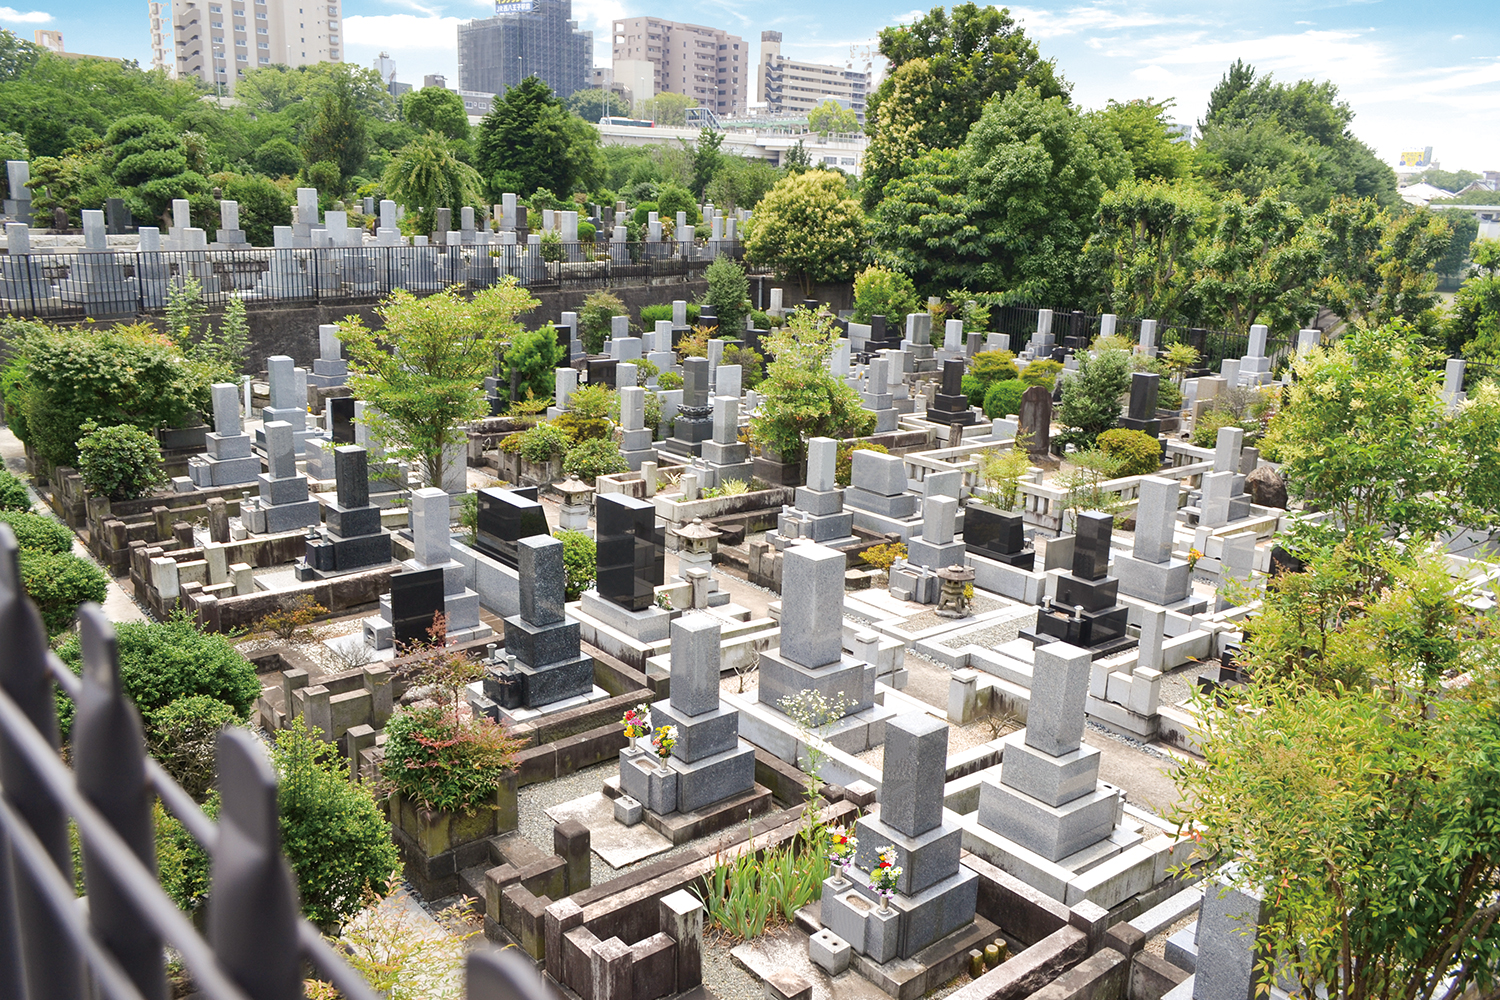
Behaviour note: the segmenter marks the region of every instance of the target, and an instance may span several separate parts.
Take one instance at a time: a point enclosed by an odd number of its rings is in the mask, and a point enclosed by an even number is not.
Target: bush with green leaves
[[[62,554],[71,552],[74,536],[66,526],[50,516],[22,511],[0,509],[0,524],[8,524],[16,538],[18,546],[23,550]]]
[[[671,321],[673,317],[673,309],[670,303],[645,306],[640,309],[640,323],[642,328],[648,330],[654,330],[656,322],[663,321]],[[695,303],[688,303],[686,307],[687,314],[686,319],[689,326],[695,325],[699,317],[701,307]]]
[[[111,426],[127,423],[150,432],[160,426],[177,426],[194,411],[206,411],[209,404],[209,385],[215,369],[184,357],[180,350],[151,326],[119,326],[105,330],[84,327],[33,332],[15,346],[24,359],[24,374],[18,379],[7,369],[6,410],[19,406],[25,414],[16,431],[44,460],[54,465],[75,466],[78,459],[77,443],[88,423]]]
[[[594,586],[597,568],[597,551],[594,539],[580,531],[557,530],[553,535],[564,544],[565,598],[569,601],[577,600],[582,592]]]
[[[1027,386],[1038,385],[1050,392],[1054,389],[1057,376],[1063,369],[1062,363],[1048,359],[1039,359],[1029,363],[1019,376]]]
[[[1115,428],[1098,434],[1097,445],[1100,451],[1121,461],[1118,475],[1149,475],[1157,472],[1161,465],[1161,448],[1158,439],[1144,432],[1126,428]]]
[[[1015,355],[1007,350],[989,350],[975,354],[970,360],[968,372],[983,381],[986,385],[1001,381],[1020,378],[1019,369],[1015,362]]]
[[[381,896],[391,888],[399,870],[400,856],[391,838],[391,829],[367,785],[349,780],[347,764],[337,744],[325,742],[297,717],[289,728],[279,731],[269,753],[277,776],[278,805],[282,846],[296,878],[303,912],[313,922],[328,929],[362,910],[370,892]]]
[[[183,823],[165,809],[159,799],[153,799],[153,808],[158,882],[177,907],[185,913],[194,914],[206,904],[210,885],[210,863],[208,854],[187,829]],[[218,818],[221,798],[213,791],[201,805],[205,814],[211,821]]]
[[[573,441],[566,430],[552,423],[542,423],[507,438],[501,446],[504,450],[518,452],[526,461],[538,464],[545,464],[566,453]]]
[[[239,721],[233,707],[207,695],[190,695],[170,702],[143,720],[148,751],[195,800],[202,801],[214,784],[216,740],[220,730]]]
[[[165,622],[122,622],[115,624],[120,667],[121,688],[146,718],[177,699],[191,695],[206,695],[231,706],[237,719],[247,719],[261,688],[253,665],[237,651],[226,635],[202,631],[188,614],[180,610]],[[81,671],[82,657],[78,636],[72,635],[62,644],[57,653],[75,675]],[[59,698],[59,721],[65,736],[74,715],[72,699]]]
[[[1080,447],[1092,447],[1098,434],[1115,426],[1120,415],[1121,398],[1128,389],[1130,381],[1130,356],[1125,351],[1111,351],[1080,355],[1078,369],[1063,377],[1057,419],[1069,429],[1054,439],[1058,445],[1072,443]]]
[[[912,281],[902,273],[873,264],[858,275],[854,282],[853,322],[868,323],[873,315],[885,315],[889,327],[901,326],[906,315],[918,311],[918,296]]]
[[[32,506],[27,487],[23,481],[8,471],[0,469],[0,510],[7,511],[29,511]]]
[[[519,742],[508,737],[500,725],[485,717],[461,719],[441,706],[404,709],[389,720],[382,774],[403,797],[429,809],[466,814],[493,807],[495,794],[505,772],[514,769]]]
[[[598,476],[614,474],[627,471],[629,467],[618,445],[611,440],[603,438],[592,438],[580,442],[568,451],[563,460],[563,469],[568,475],[585,482],[592,483]]]
[[[1029,387],[1026,383],[1018,379],[998,381],[989,387],[983,401],[983,408],[987,417],[994,419],[1019,414],[1023,394]]]
[[[84,426],[85,436],[78,440],[78,470],[86,487],[95,494],[114,501],[133,500],[153,493],[166,485],[161,450],[155,437],[128,423],[107,427]]]
[[[579,337],[587,354],[600,354],[611,332],[613,317],[629,315],[625,305],[617,296],[603,290],[592,293],[585,298],[583,306],[578,312]]]
[[[504,349],[503,362],[503,384],[507,390],[513,377],[519,399],[525,399],[528,391],[536,398],[550,398],[555,392],[556,368],[566,360],[567,348],[558,342],[554,328],[548,324],[535,331],[524,331],[515,335]]]
[[[982,406],[984,398],[990,385],[972,373],[965,373],[962,378],[961,390],[971,406]]]
[[[107,577],[92,561],[66,553],[32,550],[22,550],[19,561],[21,577],[26,593],[37,606],[49,636],[56,636],[71,626],[81,605],[86,602],[103,603],[107,594]]]
[[[741,384],[743,389],[754,389],[765,379],[764,355],[748,345],[728,345],[724,351],[722,365],[739,365],[741,369]]]
[[[580,219],[577,224],[577,236],[580,243],[586,244],[595,243],[597,231],[593,223],[585,219]]]
[[[658,387],[663,390],[679,389],[683,387],[684,383],[684,379],[682,375],[675,372],[662,372],[658,377]]]
[[[561,263],[565,255],[561,234],[556,230],[542,232],[540,242],[540,255],[543,261],[550,263]]]
[[[738,335],[744,328],[744,321],[749,306],[749,285],[743,268],[732,256],[718,256],[711,262],[705,272],[708,287],[705,301],[714,307],[720,332]]]

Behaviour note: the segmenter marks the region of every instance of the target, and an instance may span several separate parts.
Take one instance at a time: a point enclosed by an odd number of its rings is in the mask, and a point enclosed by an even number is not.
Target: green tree
[[[302,137],[302,150],[307,163],[330,162],[337,164],[341,181],[346,181],[360,171],[364,164],[369,150],[368,127],[358,106],[355,83],[347,76],[336,77],[331,88],[318,100],[315,112]]]
[[[401,97],[401,114],[416,130],[435,132],[450,140],[468,140],[470,131],[467,113],[460,94],[442,87],[431,86],[409,91]]]
[[[159,444],[154,436],[128,424],[100,428],[89,422],[79,428],[86,433],[78,442],[78,469],[85,485],[94,494],[114,501],[133,500],[147,495],[167,485]]]
[[[1235,191],[1221,197],[1211,231],[1200,243],[1198,268],[1192,277],[1192,296],[1197,311],[1214,329],[1243,330],[1255,323],[1264,323],[1277,333],[1286,334],[1309,323],[1317,312],[1313,292],[1322,263],[1322,252],[1316,237],[1304,224],[1302,213],[1292,204],[1271,193],[1249,202]]]
[[[831,317],[799,307],[791,314],[786,325],[773,333],[767,345],[775,357],[757,390],[762,396],[761,404],[751,418],[750,437],[758,446],[775,451],[784,462],[802,459],[808,438],[823,436],[840,439],[867,435],[874,427],[874,414],[861,408],[858,394],[842,379],[832,375],[828,363],[840,334]]]
[[[1191,287],[1195,250],[1212,208],[1209,200],[1190,183],[1127,179],[1100,199],[1097,233],[1090,237],[1084,251],[1102,274],[1106,300],[1115,312],[1130,316],[1155,317],[1165,321],[1180,318],[1181,307]]]
[[[1381,209],[1370,199],[1338,198],[1318,220],[1316,232],[1323,252],[1324,271],[1318,292],[1324,304],[1351,322],[1378,325],[1397,319],[1418,323],[1426,330],[1436,323],[1431,311],[1437,302],[1435,265],[1447,251],[1452,239],[1448,223],[1430,211],[1393,211]]]
[[[885,315],[890,322],[900,323],[906,315],[918,311],[918,300],[916,290],[910,279],[900,272],[876,265],[867,266],[854,280],[853,321],[867,324],[873,315]]]
[[[1062,380],[1058,414],[1059,421],[1072,430],[1054,437],[1054,441],[1075,443],[1081,447],[1092,448],[1099,434],[1117,425],[1121,406],[1121,398],[1131,385],[1130,353],[1120,350],[1106,350],[1083,355],[1076,371],[1065,374]]]
[[[503,351],[504,376],[508,385],[514,379],[517,393],[516,399],[525,399],[528,392],[536,399],[551,398],[554,394],[556,368],[564,362],[568,348],[558,343],[555,329],[549,324],[535,331],[523,331],[514,335]]]
[[[1282,462],[1289,493],[1313,509],[1336,513],[1340,534],[1364,526],[1385,526],[1398,530],[1435,533],[1458,521],[1460,515],[1445,490],[1458,479],[1454,449],[1442,430],[1441,372],[1428,368],[1428,355],[1415,331],[1401,323],[1378,328],[1354,327],[1330,348],[1316,350],[1293,361],[1295,380],[1283,406],[1270,423],[1267,440]]]
[[[1237,190],[1251,199],[1274,187],[1306,213],[1322,212],[1335,197],[1372,198],[1385,207],[1400,205],[1394,172],[1350,132],[1354,112],[1346,102],[1337,101],[1338,89],[1331,83],[1302,80],[1290,85],[1276,82],[1271,76],[1257,76],[1253,67],[1237,61],[1211,94],[1198,149],[1205,176],[1224,190]]]
[[[1477,359],[1500,359],[1500,240],[1483,240],[1475,243],[1473,249],[1473,268],[1454,298],[1452,311],[1447,322],[1446,337],[1449,351]]]
[[[0,29],[0,82],[9,82],[23,77],[42,57],[44,50],[39,46],[21,39],[15,34],[7,29]]]
[[[811,171],[783,179],[766,195],[747,227],[746,250],[750,260],[773,267],[779,274],[800,284],[805,296],[810,296],[815,283],[848,279],[858,265],[862,250],[864,219],[858,202],[850,196],[843,175],[827,171]]]
[[[1007,10],[967,2],[948,9],[937,7],[908,25],[883,28],[880,37],[880,52],[890,63],[890,73],[869,99],[866,120],[877,170],[873,176],[876,200],[890,178],[900,175],[904,161],[927,149],[960,147],[990,99],[1024,86],[1038,90],[1043,98],[1066,98],[1068,88],[1051,61],[1043,60],[1036,46],[1017,25]],[[889,101],[902,99],[912,79],[899,74],[904,66],[919,61],[925,62],[924,81],[912,88],[928,99],[915,101],[914,137],[892,137],[898,146],[912,142],[903,155],[892,156],[876,150],[888,142],[885,132],[889,118],[884,110]]]
[[[628,315],[628,311],[620,298],[606,291],[600,290],[588,295],[578,313],[579,336],[586,353],[595,354],[602,352],[611,331],[613,317]]]
[[[929,137],[925,131],[926,124],[939,116],[942,109],[941,87],[927,59],[913,59],[892,70],[881,84],[879,102],[872,98],[866,113],[867,148],[862,163],[862,200],[866,210],[873,210],[885,195],[891,181],[910,173],[912,163],[928,150]]]
[[[181,136],[173,132],[167,122],[156,116],[142,114],[123,118],[112,125],[105,139],[113,154],[113,178],[126,192],[128,205],[132,212],[143,217],[168,223],[167,212],[173,200],[207,192],[207,183],[203,175],[190,167]]]
[[[705,271],[708,288],[706,296],[707,303],[715,307],[720,334],[739,336],[743,329],[749,303],[749,283],[742,266],[730,256],[719,256],[714,259]]]
[[[1314,559],[1304,571],[1271,580],[1261,613],[1251,618],[1240,662],[1250,669],[1252,683],[1215,694],[1218,704],[1203,704],[1205,766],[1185,769],[1176,777],[1203,850],[1237,862],[1241,885],[1261,892],[1267,908],[1257,943],[1256,978],[1294,983],[1298,995],[1325,995],[1336,1000],[1395,996],[1417,1000],[1492,992],[1500,938],[1492,887],[1500,877],[1500,791],[1493,779],[1493,761],[1500,752],[1493,625],[1463,605],[1467,595],[1437,563],[1409,563],[1378,574],[1378,586],[1369,585],[1337,554]],[[1327,683],[1320,661],[1331,647],[1357,664],[1358,683]],[[1466,682],[1444,691],[1445,675],[1462,675]]]
[[[388,196],[404,206],[417,217],[416,223],[425,232],[435,225],[435,209],[461,207],[475,204],[479,197],[482,181],[478,172],[458,158],[450,141],[435,131],[429,131],[397,152],[381,180]]]
[[[275,226],[290,226],[292,199],[275,183],[265,177],[236,175],[227,179],[222,186],[225,198],[237,201],[240,207],[240,222],[248,241],[255,246],[269,246],[273,244]]]
[[[724,155],[719,168],[704,193],[708,201],[728,212],[738,209],[754,209],[781,176],[768,161],[762,159]]]
[[[706,127],[701,129],[696,143],[693,147],[693,190],[697,195],[702,196],[717,173],[724,158],[721,149],[725,134]]]
[[[782,165],[789,174],[798,174],[811,169],[811,157],[802,140],[798,139],[796,143],[789,147],[782,157]]]
[[[653,97],[640,102],[636,117],[652,119],[659,127],[676,128],[683,128],[687,126],[686,109],[698,107],[699,103],[696,98],[671,92],[662,92]]]
[[[1457,277],[1461,275],[1465,265],[1469,260],[1472,247],[1478,236],[1479,228],[1478,220],[1472,212],[1452,209],[1434,209],[1435,214],[1447,222],[1452,234],[1447,251],[1434,265],[1435,270],[1446,277]]]
[[[589,124],[595,124],[605,117],[612,116],[630,117],[631,109],[628,102],[618,95],[602,89],[588,89],[573,92],[564,102],[567,109]]]
[[[533,75],[495,100],[490,112],[481,121],[475,143],[475,164],[488,187],[488,196],[496,202],[504,192],[527,192],[542,188],[562,198],[570,195],[577,185],[589,186],[599,172],[598,130],[566,110],[547,85]]]
[[[465,440],[460,425],[487,415],[487,404],[474,387],[492,370],[500,347],[523,330],[516,318],[540,304],[512,276],[464,301],[455,286],[421,299],[403,290],[394,291],[376,310],[383,325],[372,332],[359,317],[349,317],[340,324],[340,336],[352,362],[351,389],[377,411],[371,424],[394,456],[419,462],[424,483],[436,485],[442,481],[444,450]]]
[[[852,109],[842,106],[836,101],[828,99],[808,113],[808,123],[811,130],[826,136],[831,133],[856,133],[861,131],[857,115]]]
[[[1190,178],[1196,173],[1196,160],[1191,143],[1175,133],[1169,114],[1175,103],[1171,100],[1156,102],[1149,99],[1120,102],[1110,99],[1106,108],[1090,113],[1099,123],[1117,136],[1130,159],[1134,177],[1141,181],[1156,179],[1169,181]]]
[[[367,785],[350,781],[345,760],[336,744],[326,743],[309,731],[300,716],[278,733],[270,751],[278,782],[278,804],[282,844],[297,880],[303,912],[315,923],[327,927],[347,919],[363,909],[367,893],[384,894],[392,885],[399,870],[400,856],[391,838],[390,824],[381,813]]]
[[[277,137],[257,148],[253,157],[253,162],[257,170],[270,177],[293,177],[302,169],[303,161],[300,149],[285,137]]]
[[[989,102],[961,149],[929,151],[913,164],[907,176],[892,182],[872,219],[871,235],[893,266],[912,277],[920,292],[939,293],[954,288],[998,289],[1024,301],[1076,301],[1093,279],[1080,268],[1081,250],[1093,227],[1103,193],[1130,173],[1129,161],[1115,134],[1078,115],[1059,97],[1045,97],[1037,90],[1023,86]]]

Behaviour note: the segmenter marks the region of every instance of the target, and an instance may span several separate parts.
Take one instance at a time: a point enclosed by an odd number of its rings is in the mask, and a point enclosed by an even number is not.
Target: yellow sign
[[[1398,166],[1404,168],[1421,168],[1429,165],[1432,157],[1432,147],[1425,147],[1425,149],[1404,151],[1400,155]]]

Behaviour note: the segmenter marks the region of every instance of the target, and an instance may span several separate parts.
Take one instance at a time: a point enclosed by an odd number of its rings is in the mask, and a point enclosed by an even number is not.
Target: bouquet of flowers
[[[675,726],[663,726],[656,729],[651,738],[653,748],[663,764],[668,760],[677,741],[677,730]]]
[[[895,850],[893,846],[887,845],[878,850],[878,862],[871,872],[870,888],[880,895],[883,909],[887,907],[890,899],[895,893],[898,881],[903,872],[902,868],[894,864]]]
[[[840,877],[847,873],[848,867],[852,864],[857,845],[857,839],[846,827],[833,827],[828,831],[829,841],[829,859]]]
[[[627,739],[633,741],[650,733],[649,714],[648,704],[642,703],[626,711],[621,720]]]

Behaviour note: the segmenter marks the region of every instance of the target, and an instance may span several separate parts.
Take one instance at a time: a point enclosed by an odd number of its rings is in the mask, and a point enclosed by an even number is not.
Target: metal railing
[[[83,674],[75,677],[50,650],[40,616],[21,588],[16,540],[8,527],[0,525],[0,857],[0,998],[7,1000],[166,1000],[166,948],[178,954],[200,996],[214,1000],[290,1000],[301,997],[304,962],[351,1000],[375,1000],[375,993],[298,911],[296,887],[280,846],[276,780],[265,750],[248,730],[230,727],[219,735],[217,750],[221,813],[215,824],[145,750],[139,714],[121,690],[115,632],[96,604],[79,611]],[[157,797],[211,856],[211,890],[207,907],[207,937],[200,935],[157,883],[153,804]],[[534,969],[521,956],[484,947],[469,956],[466,974],[470,1000],[542,1000],[550,995]],[[60,756],[54,684],[76,703],[70,770]],[[87,907],[76,898],[69,832],[72,823],[81,843]]]
[[[698,278],[717,255],[743,260],[743,244],[736,240],[681,242],[507,244],[493,243],[217,250],[39,252],[0,256],[0,308],[14,316],[52,319],[115,318],[164,312],[171,288],[189,277],[198,279],[209,307],[226,306],[231,298],[275,304],[352,304],[374,301],[399,288],[422,294],[456,285],[471,292],[490,287],[507,275],[533,289],[607,288],[613,285],[684,282]]]

